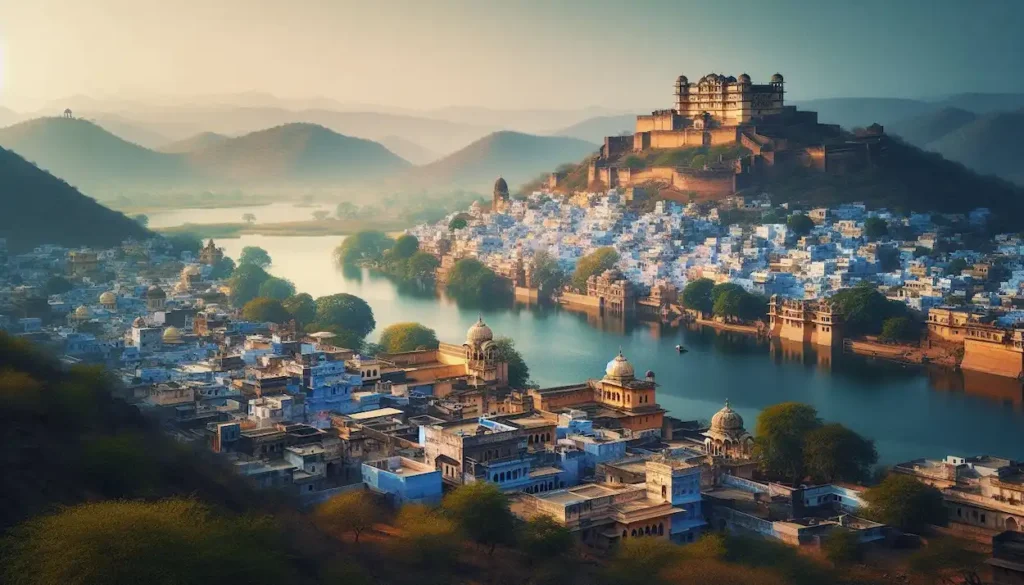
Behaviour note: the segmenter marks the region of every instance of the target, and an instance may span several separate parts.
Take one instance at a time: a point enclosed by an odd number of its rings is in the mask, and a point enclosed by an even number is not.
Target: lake
[[[1024,409],[1020,382],[994,376],[907,367],[845,355],[824,355],[798,344],[760,341],[740,335],[584,315],[553,307],[518,307],[482,310],[482,316],[497,336],[511,336],[530,367],[531,378],[544,387],[572,383],[603,375],[605,364],[621,349],[639,374],[652,369],[659,384],[658,403],[681,419],[708,419],[729,399],[731,406],[745,418],[747,429],[752,431],[758,411],[766,406],[787,400],[813,404],[823,419],[839,422],[876,441],[883,464],[923,457],[989,454],[1024,460]],[[433,292],[398,287],[391,279],[362,270],[341,270],[334,265],[332,253],[343,237],[289,237],[250,235],[216,242],[235,260],[243,246],[255,245],[266,249],[274,261],[269,272],[294,282],[299,291],[318,296],[344,292],[364,298],[373,308],[378,328],[370,337],[374,340],[382,328],[394,322],[416,321],[435,329],[441,341],[461,343],[469,326],[480,316],[480,310],[463,307]],[[681,342],[691,351],[680,356],[674,348]]]
[[[148,227],[156,229],[179,226],[187,223],[200,224],[243,223],[243,215],[250,213],[254,215],[256,224],[304,221],[313,220],[313,212],[320,210],[328,211],[333,216],[335,207],[315,204],[305,205],[297,205],[292,202],[283,202],[260,205],[205,209],[187,208],[148,212]]]

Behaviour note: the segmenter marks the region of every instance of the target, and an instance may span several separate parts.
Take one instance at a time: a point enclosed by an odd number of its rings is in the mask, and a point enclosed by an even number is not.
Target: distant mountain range
[[[13,152],[0,148],[0,238],[6,238],[8,247],[13,252],[22,252],[44,243],[57,244],[70,247],[85,246],[109,247],[129,238],[142,239],[153,235],[142,226],[121,214],[104,207],[61,180],[41,170]]]
[[[228,136],[212,132],[203,132],[185,139],[163,144],[157,150],[166,153],[174,153],[181,154],[200,150],[214,146],[230,139]]]
[[[618,135],[624,133],[633,134],[636,124],[636,114],[622,114],[621,115],[601,116],[590,118],[551,133],[552,135],[570,137],[597,144],[603,144],[605,137]]]
[[[341,135],[313,124],[290,124],[218,141],[208,136],[191,138],[191,144],[172,145],[173,152],[157,152],[124,140],[91,122],[78,119],[42,118],[0,129],[0,145],[15,151],[57,176],[90,190],[149,189],[224,186],[318,185],[357,182],[405,169],[409,164],[377,143]]]
[[[577,162],[598,149],[596,144],[573,138],[552,136],[540,136],[507,131],[493,133],[440,160],[411,170],[408,176],[412,183],[429,186],[451,185],[479,189],[488,193],[498,175],[503,176],[513,189],[543,173],[551,171],[562,164]]]
[[[416,165],[421,165],[431,162],[440,158],[439,154],[422,146],[412,141],[399,136],[391,135],[380,139],[379,142],[389,150],[395,154]]]

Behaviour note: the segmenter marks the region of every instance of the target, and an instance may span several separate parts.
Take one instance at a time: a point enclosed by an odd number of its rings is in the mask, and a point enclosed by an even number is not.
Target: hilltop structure
[[[754,84],[747,73],[736,77],[710,73],[692,84],[684,74],[676,79],[673,108],[638,116],[633,135],[606,137],[598,155],[589,163],[588,185],[609,188],[654,184],[669,190],[706,196],[725,196],[752,185],[760,175],[778,166],[796,165],[831,172],[840,172],[869,165],[882,149],[884,129],[876,124],[853,136],[843,132],[838,125],[819,124],[816,112],[802,111],[785,104],[784,78],[776,72],[767,84]],[[676,149],[693,149],[704,148],[708,154],[698,159],[686,156],[687,164],[675,164],[643,159],[644,155]],[[556,189],[564,177],[556,173],[551,176],[548,184]]]
[[[497,213],[503,212],[507,209],[510,197],[509,190],[507,183],[503,177],[498,177],[494,185],[492,200],[492,212]]]

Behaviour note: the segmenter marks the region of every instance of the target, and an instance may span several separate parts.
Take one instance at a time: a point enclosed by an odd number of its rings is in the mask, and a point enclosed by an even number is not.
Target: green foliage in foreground
[[[846,333],[851,336],[864,335],[876,335],[882,332],[882,328],[885,321],[890,318],[907,316],[908,310],[905,304],[895,301],[890,301],[869,284],[863,284],[854,287],[838,291],[831,299],[838,313],[842,317]]]
[[[614,267],[619,260],[619,256],[613,247],[602,247],[595,250],[589,254],[579,259],[571,279],[571,286],[577,291],[583,293],[587,291],[587,281],[591,276],[599,275],[605,271]]]
[[[528,385],[529,379],[529,368],[519,351],[515,348],[514,341],[508,337],[500,337],[494,340],[496,347],[496,355],[498,360],[508,363],[508,383],[511,388],[523,389]]]
[[[443,510],[460,528],[463,534],[479,544],[488,547],[491,554],[497,544],[510,544],[514,536],[513,516],[509,508],[508,498],[500,490],[496,484],[488,482],[476,482],[463,485],[446,495],[443,501]]]
[[[880,484],[867,490],[863,496],[869,505],[866,512],[868,517],[880,522],[891,525],[905,531],[916,532],[920,531],[928,525],[945,525],[947,521],[947,511],[944,505],[942,493],[938,489],[927,485],[908,475],[890,473]]]
[[[346,293],[341,293],[318,298],[315,300],[316,308],[313,322],[306,324],[304,329],[308,332],[327,331],[335,334],[334,344],[353,349],[358,349],[362,346],[364,339],[376,326],[372,309],[362,298]]]
[[[446,290],[451,296],[460,301],[477,302],[485,302],[492,299],[507,296],[509,291],[504,282],[492,270],[476,259],[470,258],[464,258],[455,263],[448,275]]]
[[[379,344],[386,353],[398,353],[416,350],[420,348],[429,349],[437,349],[438,341],[435,331],[418,323],[405,322],[389,325],[381,334]]]
[[[393,241],[383,232],[369,230],[371,231],[362,231],[347,237],[335,250],[335,258],[338,263],[344,265],[352,265],[365,260],[377,260],[393,245]]]

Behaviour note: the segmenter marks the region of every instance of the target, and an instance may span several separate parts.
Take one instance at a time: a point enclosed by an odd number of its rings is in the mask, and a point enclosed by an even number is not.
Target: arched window
[[[636,536],[636,530],[634,529],[635,530],[631,530],[631,536],[634,537]]]
[[[650,535],[650,528],[648,525],[644,530],[645,535]]]
[[[658,528],[658,534],[660,535],[664,535],[664,525],[663,523],[659,523]]]
[[[627,537],[627,531],[625,528],[622,533],[622,537],[625,538]]]

